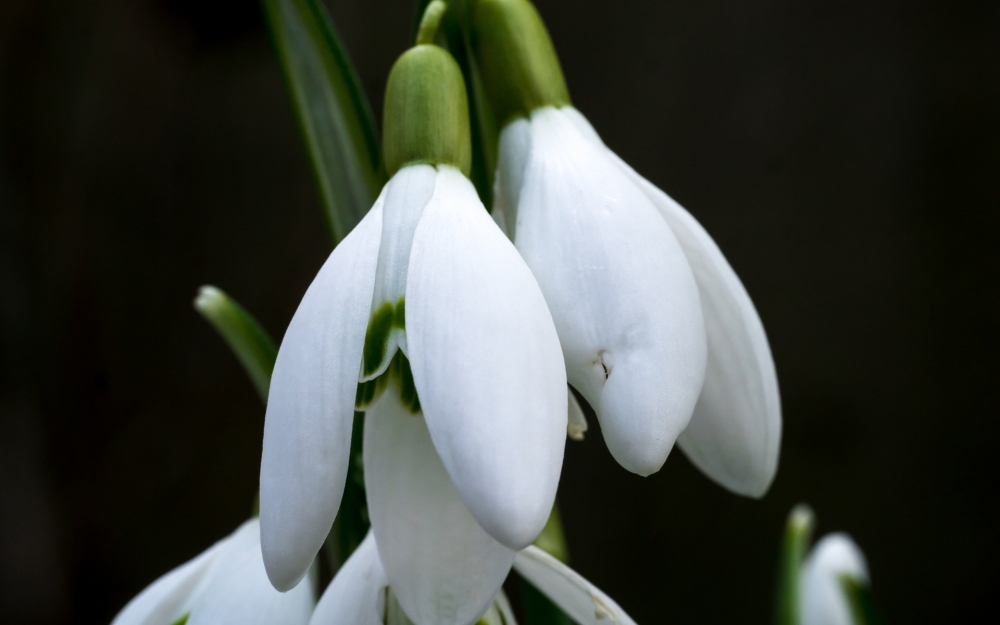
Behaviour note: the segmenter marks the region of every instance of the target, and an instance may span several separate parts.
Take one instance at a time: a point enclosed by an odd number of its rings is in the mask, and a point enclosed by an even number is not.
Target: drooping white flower
[[[864,610],[867,606],[860,605],[861,596],[858,591],[866,589],[870,584],[868,568],[863,554],[850,537],[842,533],[834,533],[826,536],[817,543],[804,563],[801,574],[799,590],[799,613],[801,625],[866,625]]]
[[[380,544],[386,573],[402,606],[420,625],[462,625],[486,609],[510,568],[515,551],[531,543],[544,525],[555,497],[567,431],[567,385],[557,333],[536,280],[518,253],[487,213],[468,178],[468,123],[464,88],[457,64],[438,46],[419,45],[402,56],[390,76],[386,99],[386,165],[392,176],[371,211],[330,256],[301,301],[282,342],[273,373],[266,416],[261,473],[261,518],[263,553],[269,577],[277,589],[289,588],[302,577],[328,534],[343,495],[354,410],[367,410],[364,441],[365,473],[370,519]],[[445,107],[450,123],[465,127],[464,149],[458,139],[434,143],[441,151],[420,155],[421,144],[406,133],[426,133],[426,126],[445,122],[407,118],[416,111],[434,117],[436,98],[448,96],[449,89],[462,91],[455,106]],[[435,81],[410,80],[414,65],[433,74]],[[394,102],[415,100],[428,104],[399,111]]]
[[[763,327],[747,292],[713,240],[688,212],[626,165],[606,147],[584,117],[572,107],[552,45],[536,11],[527,0],[480,0],[474,7],[472,38],[491,98],[501,122],[494,213],[538,279],[556,324],[565,357],[568,380],[594,408],[611,454],[627,469],[644,476],[659,470],[676,440],[698,468],[732,491],[749,496],[762,496],[776,472],[781,427],[780,404],[774,364]]]
[[[250,519],[231,535],[217,543],[195,558],[159,578],[127,604],[113,621],[111,625],[173,625],[180,622],[192,625],[306,625],[315,605],[313,581],[309,576],[285,594],[272,588],[265,572],[261,552],[258,519]]]
[[[370,533],[341,569],[322,596],[309,625],[409,625],[404,616],[394,612],[397,587],[390,588],[374,533]],[[537,547],[530,546],[517,553],[513,560],[515,570],[581,625],[636,625],[616,602],[573,570]],[[478,623],[489,625],[516,625],[516,620],[502,591],[498,590],[495,596],[489,597],[489,606],[472,617]]]

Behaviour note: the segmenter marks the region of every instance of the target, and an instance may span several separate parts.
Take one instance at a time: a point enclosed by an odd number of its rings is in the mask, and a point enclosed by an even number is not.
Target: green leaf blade
[[[368,211],[385,182],[379,138],[372,112],[357,75],[330,17],[319,0],[262,0],[265,18],[278,56],[319,188],[324,210],[334,243],[345,237]]]
[[[194,301],[194,307],[220,334],[244,368],[261,398],[266,405],[270,380],[277,354],[277,348],[274,342],[253,316],[223,291],[215,287],[207,285],[202,287]]]

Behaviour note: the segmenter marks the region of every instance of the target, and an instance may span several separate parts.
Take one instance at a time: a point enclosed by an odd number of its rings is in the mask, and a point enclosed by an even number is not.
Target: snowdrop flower
[[[306,625],[315,605],[313,581],[308,577],[287,593],[277,592],[268,581],[262,560],[258,519],[253,519],[246,522],[230,536],[222,540],[195,558],[161,577],[128,603],[114,619],[111,625],[175,625],[181,623],[188,625]]]
[[[569,381],[595,409],[609,450],[624,468],[644,476],[660,470],[675,441],[701,470],[735,493],[758,497],[766,492],[776,471],[781,427],[780,405],[775,368],[763,327],[747,292],[711,237],[687,211],[625,164],[605,146],[589,123],[571,104],[555,51],[540,17],[528,0],[477,0],[472,9],[472,40],[477,62],[502,131],[500,135],[494,213],[534,273],[551,310],[562,346]]]
[[[817,543],[804,563],[801,575],[799,591],[800,595],[799,614],[801,625],[861,625],[878,622],[870,618],[874,605],[869,600],[870,577],[864,555],[850,537],[842,533],[834,533],[826,536]]]
[[[374,534],[370,534],[340,570],[323,595],[310,621],[310,625],[365,625],[406,624],[405,615],[398,614],[394,598],[395,588],[390,589]],[[547,553],[534,546],[529,546],[516,554],[513,563],[518,573],[541,591],[580,625],[636,625],[616,602],[577,573]],[[516,621],[505,596],[499,591],[485,612],[475,622],[487,625],[516,625]]]
[[[264,431],[260,501],[263,556],[269,578],[278,590],[290,588],[302,578],[330,530],[343,493],[355,409],[365,410],[364,459],[369,514],[387,576],[403,609],[419,624],[464,625],[487,609],[508,572],[516,551],[531,543],[544,525],[554,502],[567,430],[567,390],[565,372],[554,323],[531,271],[485,210],[468,178],[471,156],[465,87],[457,64],[445,50],[431,44],[434,29],[422,28],[417,45],[402,55],[390,73],[385,99],[384,156],[390,179],[369,214],[331,254],[303,298],[281,344],[272,377]],[[445,6],[435,1],[427,14]]]

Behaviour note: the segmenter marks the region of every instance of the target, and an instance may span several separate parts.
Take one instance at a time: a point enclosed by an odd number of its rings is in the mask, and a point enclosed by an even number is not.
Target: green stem
[[[422,16],[415,40],[416,45],[433,44],[436,38],[437,32],[443,17],[447,10],[447,4],[442,0],[433,0],[425,9]]]
[[[779,576],[777,593],[775,625],[799,625],[799,610],[800,582],[802,566],[809,544],[814,524],[814,514],[808,506],[800,504],[793,509],[789,515],[782,542],[779,563]]]

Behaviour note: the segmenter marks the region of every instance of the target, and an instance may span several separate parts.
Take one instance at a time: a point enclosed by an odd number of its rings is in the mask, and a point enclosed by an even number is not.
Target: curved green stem
[[[442,0],[433,0],[426,7],[423,13],[415,40],[416,45],[433,44],[443,17],[447,10],[447,4]]]

